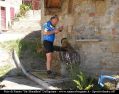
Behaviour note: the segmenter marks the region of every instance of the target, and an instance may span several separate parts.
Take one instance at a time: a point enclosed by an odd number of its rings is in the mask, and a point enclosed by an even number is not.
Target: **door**
[[[11,22],[13,22],[15,15],[15,11],[13,7],[11,7],[10,10],[10,16]]]
[[[1,7],[1,24],[2,30],[6,29],[6,11],[5,7]]]

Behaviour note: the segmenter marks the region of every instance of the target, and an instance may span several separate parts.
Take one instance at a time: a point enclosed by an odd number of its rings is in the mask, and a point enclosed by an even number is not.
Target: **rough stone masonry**
[[[64,25],[64,29],[63,33],[57,35],[57,38],[55,44],[57,45],[61,45],[60,40],[65,37],[67,38],[72,46],[76,51],[76,52],[80,54],[80,60],[81,58],[80,64],[80,68],[86,72],[90,75],[92,75],[95,77],[99,76],[100,74],[115,75],[119,74],[119,0],[56,0],[59,2],[54,2],[55,6],[53,6],[53,4],[49,7],[47,7],[46,2],[47,1],[43,0],[41,2],[42,18],[41,24],[42,22],[42,24],[48,20],[51,16],[55,14],[59,15],[60,19],[60,21],[59,25]],[[60,3],[61,4],[55,4],[56,3]],[[102,41],[97,41],[100,40]],[[57,54],[59,53],[54,53]]]

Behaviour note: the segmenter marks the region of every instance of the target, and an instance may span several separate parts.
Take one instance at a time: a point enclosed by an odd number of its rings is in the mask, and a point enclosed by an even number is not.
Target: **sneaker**
[[[52,72],[48,74],[47,73],[47,77],[51,79],[55,79],[56,75]]]

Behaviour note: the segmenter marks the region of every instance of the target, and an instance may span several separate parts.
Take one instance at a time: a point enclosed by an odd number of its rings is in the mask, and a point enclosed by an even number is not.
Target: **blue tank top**
[[[44,28],[43,32],[53,32],[55,30],[55,26],[52,25],[51,21],[46,22],[43,26],[43,30]],[[55,38],[55,34],[50,34],[52,35],[43,35],[43,40],[48,40],[46,41],[54,42]]]

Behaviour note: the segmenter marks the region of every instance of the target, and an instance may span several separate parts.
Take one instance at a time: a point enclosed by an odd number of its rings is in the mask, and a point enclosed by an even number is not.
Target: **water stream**
[[[71,43],[70,45],[67,39],[68,38],[63,38],[65,39],[62,39],[62,46],[65,46],[63,45],[67,46],[67,51],[65,52],[59,52],[59,56],[61,61],[61,74],[64,76],[68,76],[69,70],[71,71],[69,72],[73,72],[73,68],[72,64],[76,66],[77,66],[77,63],[79,66],[80,62],[80,55],[76,50],[78,49],[76,49],[71,46]]]

